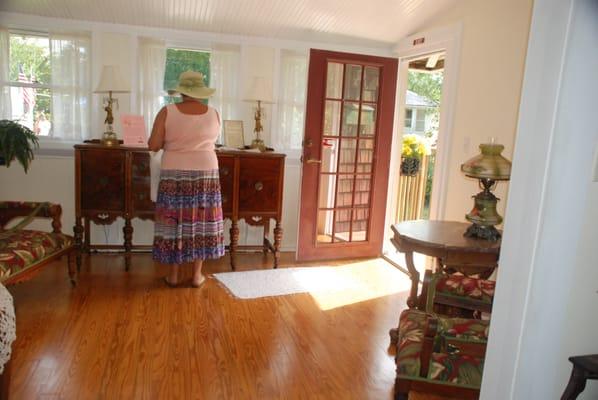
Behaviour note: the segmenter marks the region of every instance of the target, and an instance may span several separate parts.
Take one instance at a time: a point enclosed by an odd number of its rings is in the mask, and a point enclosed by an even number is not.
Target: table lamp
[[[262,103],[267,104],[273,103],[271,90],[268,89],[265,79],[262,77],[254,77],[250,88],[245,97],[245,101],[257,101],[257,108],[254,113],[255,125],[254,129],[255,137],[251,144],[251,148],[257,148],[262,152],[266,150],[266,147],[261,137],[261,133],[263,130],[262,122],[263,115],[263,111],[261,107]]]
[[[99,83],[94,93],[108,93],[109,95],[105,108],[106,114],[105,123],[106,129],[102,136],[101,143],[108,146],[117,146],[119,142],[113,128],[114,118],[112,108],[115,101],[112,96],[113,93],[129,93],[130,91],[128,87],[123,80],[118,66],[110,65],[105,65],[102,70]]]
[[[473,223],[463,235],[467,237],[496,241],[502,236],[495,226],[501,223],[503,219],[497,212],[496,207],[498,199],[491,191],[496,186],[496,181],[505,180],[509,180],[511,169],[511,162],[501,155],[504,148],[503,144],[480,144],[481,154],[472,158],[461,165],[461,170],[466,176],[479,179],[479,184],[482,191],[474,196],[474,205],[472,210],[466,215],[466,219]]]

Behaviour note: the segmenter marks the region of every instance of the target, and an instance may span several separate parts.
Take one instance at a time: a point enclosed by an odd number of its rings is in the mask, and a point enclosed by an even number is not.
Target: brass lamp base
[[[101,144],[102,144],[106,146],[119,146],[119,141],[117,137],[115,132],[111,131],[107,131],[102,134]]]
[[[266,151],[266,147],[263,140],[257,138],[253,140],[250,146],[252,148],[257,148],[262,152]]]
[[[481,239],[491,241],[498,241],[501,237],[501,233],[492,225],[488,226],[480,225],[473,223],[466,231],[463,236],[476,239]]]

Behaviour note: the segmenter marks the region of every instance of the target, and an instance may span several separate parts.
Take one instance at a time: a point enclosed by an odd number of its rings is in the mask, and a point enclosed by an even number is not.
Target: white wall
[[[535,0],[514,158],[513,171],[490,336],[483,380],[482,399],[555,399],[560,397],[568,380],[572,365],[567,360],[568,356],[597,353],[598,312],[598,270],[596,262],[596,239],[598,235],[598,174],[596,162],[598,142],[595,95],[598,91],[598,53],[595,48],[598,35],[598,3],[594,0]],[[598,383],[590,381],[580,399],[598,399]]]
[[[209,48],[215,44],[233,44],[241,47],[241,99],[253,76],[263,76],[271,83],[275,101],[278,87],[277,77],[278,57],[281,49],[297,50],[307,54],[309,48],[314,48],[386,56],[390,55],[390,49],[356,47],[350,44],[342,45],[284,40],[175,30],[49,18],[28,15],[0,12],[0,26],[40,31],[57,30],[90,31],[92,38],[92,90],[97,83],[103,65],[119,65],[125,79],[129,81],[132,90],[130,94],[118,94],[119,107],[114,113],[115,121],[119,121],[119,114],[133,112],[137,109],[136,89],[137,81],[137,40],[139,36],[159,38],[178,46]],[[63,207],[63,231],[71,232],[74,221],[74,161],[72,155],[72,145],[68,145],[66,152],[50,152],[46,151],[36,157],[27,176],[16,166],[9,169],[0,168],[0,199],[19,199],[48,200],[60,202]],[[285,167],[285,178],[283,227],[284,231],[282,250],[295,250],[297,241],[297,225],[299,206],[299,192],[301,171],[297,153],[289,154]],[[123,221],[117,221],[113,226],[92,228],[92,239],[96,243],[121,243]],[[104,128],[103,123],[105,115],[101,108],[102,95],[95,93],[92,97],[92,136],[99,139]],[[152,223],[134,220],[133,225],[135,230],[134,239],[135,244],[151,244],[153,229]],[[261,244],[261,229],[240,224],[240,244]],[[273,143],[273,138],[277,133],[272,131],[272,123],[276,109],[276,104],[265,106],[264,133],[263,137],[267,145]],[[241,113],[244,123],[247,141],[253,140],[253,103],[243,101]]]
[[[478,145],[494,137],[496,142],[505,145],[504,155],[510,159],[512,155],[530,20],[532,0],[463,0],[455,7],[428,23],[420,31],[429,31],[458,23],[462,28],[460,39],[461,46],[459,55],[458,76],[453,110],[452,135],[447,156],[446,199],[444,205],[440,206],[439,215],[441,219],[464,221],[464,215],[471,210],[473,203],[471,196],[479,191],[477,180],[465,177],[460,171],[460,164],[479,153]],[[499,212],[504,215],[508,184],[499,182],[495,193],[501,200],[498,205]],[[446,63],[453,62],[447,58]]]

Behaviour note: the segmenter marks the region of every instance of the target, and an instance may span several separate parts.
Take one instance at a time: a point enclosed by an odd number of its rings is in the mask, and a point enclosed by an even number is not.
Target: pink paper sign
[[[123,144],[126,146],[130,146],[143,147],[147,146],[147,142],[145,124],[143,116],[139,115],[123,114],[121,117],[121,123],[123,134]]]

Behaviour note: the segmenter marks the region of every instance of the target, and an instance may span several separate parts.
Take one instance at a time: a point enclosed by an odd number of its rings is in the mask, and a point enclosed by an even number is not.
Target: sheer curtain
[[[280,74],[278,100],[278,108],[276,125],[274,128],[275,135],[273,141],[275,148],[282,151],[287,150],[301,150],[302,144],[304,127],[305,105],[307,82],[307,71],[308,59],[307,55],[299,52],[288,50],[281,50],[280,57]]]
[[[240,119],[239,100],[240,53],[240,48],[237,46],[225,46],[219,45],[212,48],[210,63],[210,86],[216,89],[215,93],[209,100],[209,104],[217,110],[221,116],[221,120],[235,120]]]
[[[90,40],[89,36],[79,35],[50,34],[50,50],[52,93],[52,118],[53,122],[52,137],[70,140],[82,140],[91,137],[90,126],[91,91],[90,54]]]
[[[166,62],[166,46],[164,41],[145,38],[140,38],[139,43],[139,91],[138,95],[139,113],[143,115],[148,133],[148,138],[156,115],[162,105],[161,99],[164,94],[164,88],[163,90]]]
[[[9,33],[7,29],[0,27],[0,119],[11,119],[11,108],[10,89],[7,84],[9,80]]]

